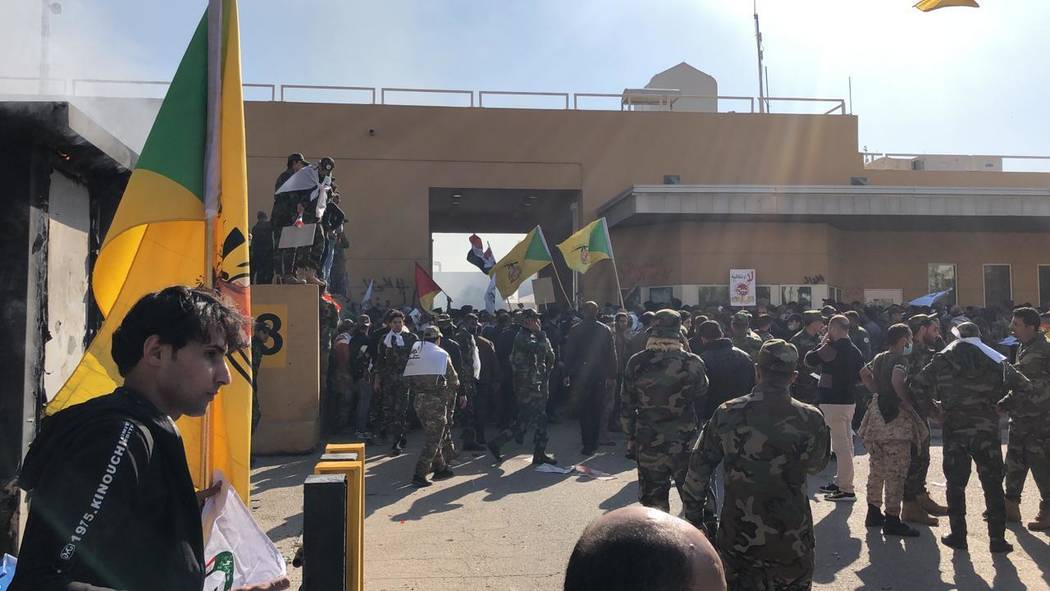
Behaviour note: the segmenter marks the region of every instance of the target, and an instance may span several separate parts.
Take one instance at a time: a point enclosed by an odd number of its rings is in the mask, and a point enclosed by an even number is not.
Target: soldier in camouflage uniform
[[[388,331],[381,339],[376,352],[375,392],[380,393],[380,400],[372,406],[377,407],[377,423],[380,427],[380,437],[384,438],[388,435],[393,438],[392,455],[400,455],[406,444],[407,417],[410,391],[408,382],[403,375],[407,361],[416,337],[404,327],[404,314],[397,310],[392,310],[385,315]]]
[[[724,462],[726,494],[715,542],[723,560],[729,589],[802,591],[810,589],[814,570],[814,533],[807,488],[807,475],[817,473],[827,465],[830,452],[830,434],[819,409],[791,398],[789,387],[796,377],[798,354],[794,346],[782,340],[774,339],[764,344],[757,356],[757,385],[751,393],[722,404],[705,427],[693,452],[683,492],[685,518],[698,527],[703,527],[703,511],[712,474],[720,462]]]
[[[466,397],[466,405],[459,410],[457,422],[463,426],[461,433],[463,444],[463,449],[467,451],[483,451],[484,449],[477,440],[477,434],[474,428],[476,421],[476,414],[477,379],[474,374],[474,365],[476,357],[480,364],[475,337],[478,330],[478,317],[472,313],[468,313],[463,319],[455,334],[455,340],[460,344],[462,351],[463,372],[460,378],[461,389],[460,394]]]
[[[824,327],[824,318],[819,310],[809,310],[802,314],[803,328],[793,336],[790,341],[796,348],[799,360],[798,377],[792,387],[792,393],[795,398],[805,403],[814,405],[818,404],[817,380],[810,375],[811,371],[804,364],[804,358],[807,353],[819,347],[822,339],[821,332]]]
[[[914,401],[914,409],[927,428],[925,433],[911,449],[911,458],[905,483],[901,520],[935,527],[938,523],[936,516],[947,516],[947,507],[936,503],[930,496],[926,486],[930,462],[930,453],[931,441],[929,433],[929,419],[936,410],[928,400],[919,399]],[[934,316],[919,314],[909,318],[908,324],[913,334],[913,349],[908,358],[908,383],[912,382],[920,371],[931,362],[935,353],[944,347],[940,334],[940,325]]]
[[[428,473],[433,470],[435,480],[445,479],[454,475],[449,463],[454,452],[450,431],[452,425],[448,423],[450,401],[455,400],[460,381],[447,353],[438,347],[442,334],[438,327],[430,326],[424,329],[421,342],[414,346],[413,355],[432,355],[444,359],[444,372],[440,374],[427,372],[420,375],[410,375],[406,378],[415,397],[414,407],[424,431],[424,443],[411,483],[417,487],[426,487],[432,484],[427,478]]]
[[[515,337],[510,360],[514,391],[517,403],[516,413],[511,425],[487,443],[488,447],[497,462],[502,462],[501,447],[513,438],[519,442],[523,441],[525,433],[534,429],[534,445],[533,464],[556,464],[555,460],[545,454],[548,440],[546,406],[548,398],[548,379],[555,362],[555,356],[550,342],[540,328],[540,315],[531,309],[524,309],[520,315],[521,328]]]
[[[934,356],[933,360],[915,376],[911,386],[914,399],[938,400],[943,410],[943,470],[947,483],[948,516],[952,533],[941,538],[942,543],[955,549],[966,549],[966,486],[971,470],[971,459],[975,463],[987,506],[987,522],[991,551],[995,553],[1009,552],[1013,548],[1004,538],[1006,520],[1003,484],[1003,464],[997,403],[1011,390],[1028,390],[1030,382],[993,350],[980,347],[980,331],[975,324],[966,321],[957,327],[961,339]]]
[[[1023,396],[1009,395],[1001,405],[1010,414],[1010,425],[1005,463],[1005,492],[1007,507],[1007,520],[1020,522],[1019,502],[1030,467],[1041,497],[1038,517],[1027,525],[1028,529],[1035,531],[1050,529],[1050,423],[1050,342],[1040,328],[1041,319],[1038,311],[1032,308],[1019,308],[1013,312],[1011,330],[1020,342],[1014,367],[1032,382],[1031,390]]]
[[[633,441],[637,463],[641,504],[668,512],[671,479],[680,491],[684,484],[691,451],[696,438],[697,426],[693,407],[701,407],[708,385],[704,362],[697,355],[684,351],[678,336],[681,325],[680,314],[671,310],[661,310],[656,315],[645,350],[631,358],[626,367],[621,399],[621,426],[629,441]]]
[[[762,339],[750,329],[751,315],[744,311],[740,311],[733,315],[731,321],[731,328],[733,335],[731,339],[733,346],[742,350],[746,353],[754,360],[763,343]]]

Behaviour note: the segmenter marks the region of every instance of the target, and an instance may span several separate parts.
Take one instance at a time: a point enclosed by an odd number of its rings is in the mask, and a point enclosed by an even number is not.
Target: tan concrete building
[[[858,117],[842,114],[807,115],[711,112],[552,110],[258,102],[246,104],[251,208],[269,212],[275,178],[290,151],[333,158],[349,221],[349,271],[356,298],[371,279],[399,278],[411,285],[413,262],[429,265],[431,232],[523,232],[540,223],[552,245],[599,215],[608,217],[624,292],[640,287],[641,300],[677,298],[689,304],[726,300],[729,268],[756,268],[760,297],[776,303],[799,300],[819,304],[822,298],[903,302],[938,289],[954,286],[959,304],[990,305],[1007,300],[1050,304],[1050,175],[989,170],[914,170],[867,166],[858,148]],[[579,280],[582,294],[608,301],[616,299],[610,265],[601,265]]]

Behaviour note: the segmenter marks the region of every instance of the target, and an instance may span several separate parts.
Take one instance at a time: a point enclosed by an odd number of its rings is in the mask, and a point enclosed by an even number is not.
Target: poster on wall
[[[730,305],[735,307],[752,306],[756,305],[756,274],[754,269],[731,269],[729,279]]]

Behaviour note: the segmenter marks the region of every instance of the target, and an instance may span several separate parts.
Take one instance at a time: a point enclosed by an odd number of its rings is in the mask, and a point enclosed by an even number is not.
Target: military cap
[[[823,314],[821,310],[805,310],[802,315],[802,322],[806,325],[819,321],[823,322],[825,320]]]
[[[438,338],[444,336],[438,326],[433,325],[429,325],[423,329],[422,334],[422,338],[425,340],[430,340]]]
[[[670,309],[662,309],[657,312],[651,325],[652,336],[673,338],[680,335],[682,319],[679,313]]]
[[[446,324],[451,323],[451,317],[447,314],[437,314],[434,318],[434,324]]]
[[[838,310],[833,306],[829,305],[826,305],[821,308],[821,313],[823,317],[829,318],[833,316],[838,314]]]
[[[302,153],[293,153],[288,156],[287,161],[287,166],[290,168],[293,164],[298,162],[305,164],[310,164],[305,158]]]
[[[922,313],[913,315],[907,319],[908,326],[914,331],[923,326],[927,325],[936,318],[934,315],[920,314]]]
[[[734,314],[731,319],[731,324],[739,326],[746,326],[750,324],[751,316],[748,312],[742,310]]]
[[[980,328],[975,323],[969,322],[965,322],[958,325],[952,333],[957,333],[958,338],[969,338],[974,337],[981,338],[981,333]]]
[[[796,371],[798,360],[798,352],[794,345],[783,340],[779,339],[773,339],[764,343],[757,355],[757,365],[764,370],[780,373],[791,373]]]
[[[526,308],[520,311],[520,318],[523,320],[534,319],[538,319],[543,318],[541,314],[535,310],[531,308]]]

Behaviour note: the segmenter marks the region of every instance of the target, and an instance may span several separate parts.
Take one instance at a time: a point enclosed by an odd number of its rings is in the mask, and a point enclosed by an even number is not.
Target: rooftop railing
[[[841,99],[797,97],[763,97],[724,95],[712,96],[680,94],[675,90],[673,96],[662,102],[642,103],[628,96],[629,91],[618,93],[512,91],[381,87],[293,84],[245,83],[243,87],[245,101],[398,105],[409,106],[439,106],[473,108],[501,108],[579,110],[682,110],[675,105],[684,99],[712,100],[720,112],[758,113],[763,111],[772,112],[815,114],[846,114],[845,101]],[[0,96],[108,97],[123,98],[162,98],[170,82],[154,80],[126,80],[91,78],[49,79],[44,86],[37,77],[0,76]]]

